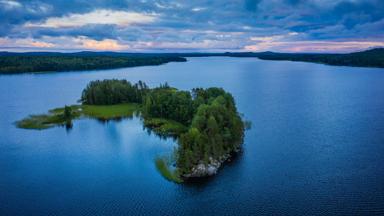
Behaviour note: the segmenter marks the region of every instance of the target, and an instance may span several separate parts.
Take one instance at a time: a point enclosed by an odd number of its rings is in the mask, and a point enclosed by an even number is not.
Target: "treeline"
[[[0,73],[6,73],[11,74],[15,73],[34,72],[67,71],[84,70],[107,69],[151,65],[158,65],[170,62],[182,62],[186,61],[185,57],[227,56],[232,57],[256,57],[265,60],[280,60],[299,61],[320,63],[332,65],[347,66],[374,67],[384,67],[384,48],[378,48],[365,51],[345,54],[327,54],[305,53],[285,53],[263,52],[236,52],[214,53],[130,53],[108,52],[90,52],[68,53],[35,52],[27,53],[16,53],[0,52]]]
[[[177,153],[177,167],[181,175],[186,175],[191,172],[191,169],[198,164],[204,163],[208,164],[213,160],[220,161],[225,156],[238,149],[243,142],[244,130],[244,124],[237,110],[234,99],[231,94],[220,88],[196,88],[191,91],[181,91],[171,87],[167,84],[151,89],[144,83],[140,81],[136,84],[132,84],[125,80],[105,80],[101,81],[92,81],[83,91],[81,101],[86,104],[106,105],[122,103],[142,103],[142,114],[145,119],[168,119],[182,124],[188,128],[186,133],[178,134],[179,140],[179,147]]]
[[[146,117],[155,118],[160,118],[169,119],[180,122],[185,125],[190,125],[191,121],[196,109],[190,93],[189,91],[178,91],[177,89],[169,87],[167,83],[165,85],[152,89],[146,97],[145,102],[143,106],[143,110]]]
[[[41,56],[25,55],[20,55],[8,56],[0,56],[0,73],[5,73],[10,74],[30,72],[39,72],[62,71],[90,70],[101,69],[108,69],[139,66],[152,65],[158,65],[170,62],[182,62],[187,60],[185,58],[174,56],[144,56],[140,57],[130,56],[98,56],[90,55],[92,56],[80,55],[61,55],[55,56],[45,55]]]
[[[83,104],[94,105],[109,105],[123,103],[142,103],[146,94],[149,90],[148,86],[144,82],[140,81],[136,84],[132,84],[126,80],[121,80],[114,79],[110,80],[96,81],[91,81],[83,91],[81,97],[81,101]]]
[[[278,60],[299,61],[308,62],[321,63],[330,65],[343,66],[348,66],[371,67],[375,67],[384,68],[384,48],[378,48],[371,50],[346,54],[313,54],[279,53],[274,53],[268,52],[264,53],[260,53],[257,57],[264,60]]]

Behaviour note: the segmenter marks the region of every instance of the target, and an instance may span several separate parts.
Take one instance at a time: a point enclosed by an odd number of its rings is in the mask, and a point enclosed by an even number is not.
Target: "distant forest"
[[[310,62],[341,66],[373,67],[384,68],[384,48],[377,48],[365,51],[346,54],[327,54],[305,53],[285,53],[263,52],[237,52],[215,53],[129,53],[107,52],[88,52],[68,53],[46,52],[13,53],[7,52],[0,52],[0,73],[6,73],[11,74],[15,73],[36,72],[67,71],[84,70],[107,69],[151,65],[158,65],[170,62],[182,62],[187,61],[184,57],[204,57],[217,56],[240,57],[255,57],[265,60],[281,60]]]
[[[367,50],[369,51],[358,52],[347,54],[301,54],[279,53],[266,53],[263,55],[257,57],[264,60],[280,60],[299,61],[308,62],[321,63],[330,65],[343,66],[371,67],[384,68],[384,48],[376,48],[378,49]]]
[[[143,56],[97,56],[89,55],[91,56],[61,55],[13,55],[1,56],[0,54],[0,73],[12,74],[30,72],[48,72],[88,70],[107,69],[152,65],[158,65],[170,62],[182,62],[187,60],[181,57],[153,56],[149,57]]]
[[[307,53],[286,53],[264,52],[255,53],[251,52],[231,53],[219,54],[223,56],[238,57],[256,57],[263,60],[279,60],[294,61],[309,62],[340,66],[368,67],[384,68],[384,48],[376,48],[370,50],[345,54],[329,54]]]

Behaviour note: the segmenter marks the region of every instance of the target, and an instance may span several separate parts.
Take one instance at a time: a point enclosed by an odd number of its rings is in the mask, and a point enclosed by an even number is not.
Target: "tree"
[[[69,106],[65,106],[64,109],[63,116],[66,123],[66,127],[69,128],[73,127],[72,126],[72,108]]]
[[[70,120],[72,117],[72,108],[69,106],[65,106],[64,109],[64,113],[63,111],[64,117],[65,120]]]
[[[105,80],[101,81],[97,80],[89,83],[82,93],[81,100],[83,104],[98,105],[109,105],[123,103],[142,103],[146,95],[149,90],[147,86],[144,82],[140,81],[133,85],[129,82],[125,80],[119,80],[113,79],[111,80]]]

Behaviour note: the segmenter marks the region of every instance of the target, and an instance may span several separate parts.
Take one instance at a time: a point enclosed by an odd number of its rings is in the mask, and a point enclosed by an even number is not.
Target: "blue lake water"
[[[384,214],[384,69],[339,67],[311,63],[264,61],[252,58],[211,57],[207,58],[189,58],[187,63],[170,63],[165,65],[97,71],[12,75],[0,75],[0,215],[211,215],[376,215]],[[127,79],[133,82],[143,80],[152,87],[165,82],[178,88],[188,90],[194,87],[222,87],[234,95],[239,110],[247,120],[252,120],[252,129],[246,132],[243,154],[220,170],[218,176],[197,184],[178,185],[165,180],[156,170],[154,160],[156,156],[170,153],[176,144],[172,139],[163,140],[144,131],[139,120],[135,118],[114,122],[103,123],[90,119],[75,121],[71,131],[58,127],[41,131],[18,129],[12,123],[30,114],[43,113],[49,109],[75,103],[79,99],[82,90],[89,81],[107,78]]]

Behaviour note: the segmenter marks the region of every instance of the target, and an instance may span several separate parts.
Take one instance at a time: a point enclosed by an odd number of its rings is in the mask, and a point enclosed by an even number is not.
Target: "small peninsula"
[[[214,175],[224,162],[240,150],[244,137],[244,132],[249,123],[243,121],[236,107],[235,101],[232,95],[221,88],[195,88],[190,91],[184,91],[171,87],[166,83],[155,88],[150,88],[142,81],[132,84],[126,80],[99,80],[90,82],[83,91],[80,99],[81,104],[68,106],[51,110],[47,114],[39,115],[32,115],[15,123],[20,128],[41,130],[56,126],[72,127],[72,121],[79,118],[94,118],[102,120],[131,117],[135,114],[142,119],[143,125],[149,130],[162,137],[174,137],[178,143],[178,148],[175,150],[173,160],[161,156],[155,160],[158,169],[164,177],[175,182],[180,183],[189,179]]]

